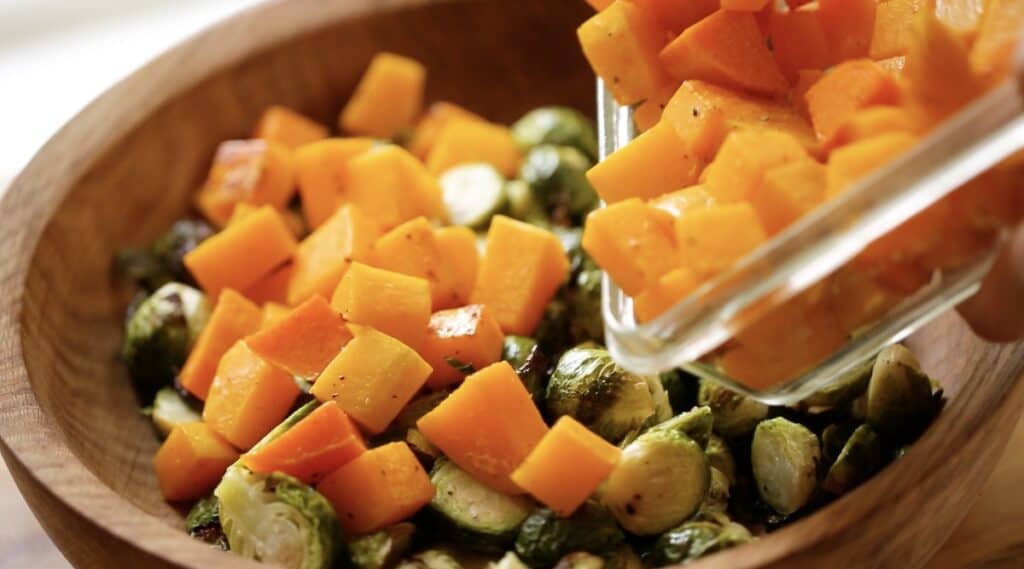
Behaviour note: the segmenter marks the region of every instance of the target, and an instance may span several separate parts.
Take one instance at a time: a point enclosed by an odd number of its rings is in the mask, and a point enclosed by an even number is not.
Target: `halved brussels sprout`
[[[186,402],[179,392],[174,387],[166,387],[159,390],[156,394],[152,405],[149,409],[149,414],[158,432],[162,437],[166,437],[176,425],[186,423],[200,421],[201,417],[200,413]]]
[[[735,459],[730,448],[724,439],[716,434],[712,433],[705,448],[705,452],[710,466],[722,472],[727,478],[731,484],[736,483],[736,464]]]
[[[753,538],[747,529],[741,525],[731,522],[719,523],[707,521],[694,520],[683,524],[663,534],[654,545],[647,560],[655,567],[689,562],[722,550],[751,541]]]
[[[532,148],[526,155],[520,170],[520,178],[527,182],[533,190],[535,196],[544,206],[550,217],[557,221],[579,220],[599,205],[599,199],[596,192],[587,179],[585,174],[593,164],[591,160],[577,149],[566,146],[542,145]]]
[[[817,471],[821,456],[818,437],[804,426],[780,417],[758,423],[751,446],[751,464],[758,491],[763,501],[780,514],[787,515],[794,513],[808,503],[817,486]]]
[[[836,461],[847,441],[852,434],[855,427],[845,423],[835,423],[827,425],[822,431],[820,437],[821,441],[822,455],[825,464],[832,464]]]
[[[543,352],[550,357],[555,358],[564,352],[571,346],[570,323],[570,315],[567,303],[561,298],[556,297],[547,304],[541,320],[534,332],[533,336]]]
[[[617,548],[611,553],[606,556],[606,562],[605,569],[644,569],[644,565],[640,557],[631,545],[624,543]]]
[[[866,421],[884,436],[903,442],[912,441],[926,428],[938,410],[940,400],[933,395],[931,380],[921,369],[917,360],[907,348],[899,344],[886,347],[876,358],[867,391]]]
[[[350,563],[356,569],[388,569],[396,565],[402,558],[410,547],[416,527],[410,523],[400,523],[374,533],[354,539],[346,544]]]
[[[650,431],[665,430],[675,430],[685,434],[705,450],[712,435],[713,423],[713,416],[710,408],[706,406],[699,406],[651,427]]]
[[[493,561],[487,564],[488,569],[531,569],[512,551],[507,551],[497,562]]]
[[[731,483],[726,474],[716,468],[710,467],[710,480],[707,492],[704,499],[700,506],[699,510],[701,514],[718,513],[725,514],[728,508],[731,490]]]
[[[548,358],[541,350],[537,342],[531,338],[521,336],[507,335],[504,340],[502,358],[511,365],[538,406],[543,405],[547,382],[547,372],[550,362]]]
[[[461,565],[456,558],[452,556],[449,552],[439,549],[429,549],[419,552],[410,558],[403,561],[397,566],[397,569],[462,569]]]
[[[512,127],[513,135],[524,151],[542,144],[551,144],[575,147],[592,160],[598,160],[596,133],[592,122],[581,113],[568,107],[549,106],[538,108],[528,113],[514,123]]]
[[[577,347],[566,351],[558,361],[547,386],[546,397],[546,407],[551,416],[555,418],[565,415],[571,416],[605,439],[616,443],[646,426],[661,419],[660,415],[670,412],[665,395],[657,378],[650,378],[629,373],[614,362],[607,350],[597,347]],[[656,395],[665,402],[657,401]]]
[[[503,211],[507,203],[504,178],[494,167],[486,163],[472,163],[456,166],[444,172],[439,179],[444,203],[450,222],[455,225],[461,225],[473,228],[482,228],[487,226],[494,215]]]
[[[794,407],[799,410],[805,410],[819,408],[832,408],[849,402],[861,395],[866,391],[873,367],[872,361],[868,360],[840,376],[836,380],[797,403]]]
[[[536,197],[533,190],[529,184],[522,180],[517,179],[508,181],[505,185],[505,192],[508,204],[508,213],[513,217],[529,223],[542,226],[548,224],[548,218],[543,206]]]
[[[221,527],[219,511],[219,502],[215,496],[208,496],[195,503],[187,515],[185,521],[185,528],[190,536],[215,546],[223,550],[227,550],[228,546],[226,538]]]
[[[837,458],[830,468],[822,483],[822,489],[834,494],[842,494],[854,488],[878,471],[882,464],[882,447],[880,439],[868,425],[860,425],[852,434],[846,442]]]
[[[698,404],[698,391],[701,383],[698,378],[680,369],[660,373],[661,382],[667,394],[674,413],[679,413],[692,408]]]
[[[601,501],[625,529],[636,535],[652,535],[660,533],[680,523],[697,511],[706,494],[710,481],[708,462],[701,447],[681,431],[665,429],[645,432],[625,447],[619,461],[605,482],[601,492]]]
[[[220,520],[232,552],[247,558],[278,564],[289,569],[326,569],[330,567],[340,546],[340,529],[334,510],[326,499],[311,487],[285,474],[277,473],[266,475],[254,473],[237,463],[229,468],[214,493],[220,502]]]
[[[515,551],[519,558],[533,567],[549,567],[565,555],[574,551],[582,551],[599,554],[611,551],[624,540],[623,534],[608,511],[592,501],[587,501],[568,518],[559,517],[551,509],[541,508],[534,511],[522,524],[515,542]]]
[[[178,283],[168,283],[161,287],[139,305],[127,323],[124,341],[121,352],[136,385],[144,396],[152,396],[160,388],[171,384],[185,361],[200,332],[205,325],[211,310],[210,304],[203,293],[191,287]]]
[[[135,281],[148,290],[152,291],[169,282],[175,281],[191,285],[196,284],[183,262],[184,256],[206,239],[215,233],[215,229],[203,220],[195,219],[182,219],[175,222],[169,230],[144,249],[134,250],[124,250],[117,253],[115,260],[118,273],[124,277]]]
[[[753,432],[758,423],[766,417],[770,410],[768,406],[751,398],[744,396],[725,387],[707,380],[702,380],[698,396],[698,404],[709,406],[714,417],[714,430],[726,438],[735,438],[748,435]]]
[[[606,563],[605,558],[583,551],[566,554],[556,564],[554,569],[604,569]]]
[[[594,261],[587,255],[583,254],[581,258],[581,266],[570,286],[569,306],[570,316],[569,327],[572,340],[576,344],[588,341],[603,342],[604,334],[604,325],[601,306],[602,278],[603,273]]]

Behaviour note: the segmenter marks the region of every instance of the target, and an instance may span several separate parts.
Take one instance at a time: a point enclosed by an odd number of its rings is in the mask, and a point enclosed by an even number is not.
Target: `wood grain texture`
[[[372,54],[384,49],[415,56],[430,68],[428,99],[451,99],[497,121],[507,121],[540,104],[568,104],[588,111],[593,105],[593,82],[571,30],[587,15],[585,4],[574,1],[287,0],[268,4],[240,15],[190,40],[116,86],[65,127],[34,159],[0,203],[0,219],[19,221],[0,224],[0,292],[0,450],[31,507],[70,561],[81,567],[260,567],[253,563],[214,551],[182,534],[182,513],[160,500],[150,464],[157,442],[140,414],[117,356],[123,307],[129,292],[110,278],[110,258],[115,249],[148,241],[186,209],[188,197],[201,180],[218,141],[245,135],[262,109],[273,102],[292,106],[325,121],[332,121]],[[932,554],[966,511],[999,454],[1024,401],[1024,385],[1014,385],[1024,366],[1020,347],[990,347],[975,339],[955,316],[948,316],[917,335],[914,342],[926,368],[943,380],[952,397],[944,413],[909,454],[856,492],[768,539],[713,557],[692,567],[917,567]]]

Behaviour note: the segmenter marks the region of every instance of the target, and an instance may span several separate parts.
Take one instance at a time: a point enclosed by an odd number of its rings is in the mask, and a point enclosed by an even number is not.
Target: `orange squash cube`
[[[431,371],[430,365],[411,348],[394,338],[372,328],[358,325],[349,325],[355,336],[330,363],[317,379],[310,391],[320,401],[334,401],[368,433],[378,434],[384,431],[402,409],[423,386]]]
[[[259,120],[254,133],[254,138],[262,139],[277,143],[289,149],[294,150],[303,145],[323,139],[328,136],[328,129],[322,125],[289,108],[277,104],[266,109]]]
[[[757,213],[763,227],[768,235],[774,235],[813,209],[824,200],[826,183],[825,167],[816,161],[807,159],[771,168],[764,173],[761,184],[751,195],[749,201]]]
[[[983,91],[982,82],[976,77],[970,63],[969,48],[967,42],[941,22],[932,10],[922,10],[913,18],[904,76],[908,79],[910,90],[916,101],[940,116],[957,111]]]
[[[268,433],[286,417],[300,391],[293,378],[286,372],[262,359],[251,350],[244,341],[237,341],[222,357],[217,367],[216,375],[210,387],[203,411],[203,421],[237,448],[249,449]]]
[[[917,137],[907,133],[891,133],[865,139],[837,149],[830,154],[826,170],[826,197],[832,198],[863,177],[909,149],[917,143]]]
[[[604,10],[592,16],[577,29],[577,35],[586,58],[597,75],[601,77],[617,102],[624,105],[634,104],[647,98],[668,80],[658,59],[658,53],[664,46],[668,37],[651,13],[633,3],[622,0],[617,0]]]
[[[915,118],[913,113],[907,107],[881,106],[873,106],[858,111],[839,127],[830,139],[826,142],[826,146],[830,148],[839,147],[879,135],[900,132],[914,133],[917,129],[919,121]]]
[[[219,296],[207,323],[201,332],[179,375],[179,381],[187,391],[201,400],[206,400],[221,357],[239,340],[257,331],[262,324],[263,316],[260,308],[233,290],[227,288]]]
[[[719,7],[719,0],[632,0],[637,7],[651,15],[658,25],[672,36],[676,36],[689,27],[716,11]]]
[[[348,166],[348,181],[341,202],[354,204],[372,216],[380,226],[381,231],[386,231],[418,216],[441,219],[445,215],[441,199],[441,188],[437,182],[417,159],[399,146],[387,145],[374,148],[352,159]]]
[[[236,140],[223,142],[218,148],[207,179],[195,199],[196,207],[206,218],[219,227],[225,227],[237,204],[270,205],[280,208],[284,207],[294,193],[294,169],[291,152],[287,147],[266,140],[254,139],[250,140]]]
[[[296,177],[304,215],[311,228],[317,228],[333,215],[340,205],[348,180],[348,164],[350,160],[372,148],[376,143],[372,138],[331,138],[303,145],[296,150],[294,156]]]
[[[934,8],[936,15],[940,22],[966,41],[972,41],[978,31],[987,2],[983,0],[936,0]]]
[[[827,284],[833,310],[840,328],[845,334],[852,335],[862,327],[875,321],[899,301],[900,297],[876,283],[871,270],[855,263],[843,267],[828,278]]]
[[[243,291],[243,295],[256,304],[272,303],[286,304],[289,284],[295,267],[291,262],[282,265]]]
[[[675,220],[676,241],[682,266],[689,269],[702,281],[723,271],[766,240],[766,235],[752,206],[746,203],[727,204],[718,204],[705,208],[688,211]]]
[[[608,274],[623,291],[632,296],[655,284],[660,277],[677,266],[677,259],[672,216],[664,211],[650,206],[638,199],[634,198],[607,206],[593,212],[588,216],[582,240],[582,247]]]
[[[427,336],[420,353],[433,369],[426,385],[432,389],[440,389],[463,380],[468,373],[463,366],[468,366],[473,370],[481,369],[501,359],[504,339],[500,326],[489,309],[483,305],[476,304],[453,309],[439,311],[430,316]]]
[[[691,270],[679,267],[665,274],[653,285],[645,289],[634,298],[634,316],[638,322],[643,323],[653,320],[672,307],[695,290],[699,283]]]
[[[661,119],[668,102],[679,88],[682,83],[675,81],[671,81],[660,86],[644,101],[635,107],[633,111],[633,120],[636,127],[639,132],[643,132],[648,130],[655,126]]]
[[[501,215],[493,217],[488,234],[486,248],[471,299],[473,303],[486,305],[492,312],[506,334],[530,335],[540,321],[546,306],[568,276],[569,261],[558,237],[543,229]]]
[[[440,101],[432,104],[417,124],[407,147],[412,154],[422,161],[426,161],[437,140],[439,133],[449,124],[457,120],[464,120],[486,122],[483,118],[460,106],[450,102]]]
[[[875,62],[884,70],[897,76],[901,75],[906,63],[906,56],[896,56],[879,60]]]
[[[562,416],[544,436],[524,461],[511,475],[512,481],[561,516],[570,516],[598,487],[608,476],[619,461],[621,450],[590,431],[570,416]]]
[[[314,484],[329,473],[343,466],[366,451],[366,446],[356,426],[340,407],[331,402],[325,402],[274,439],[247,453],[241,457],[241,462],[254,472],[263,473],[282,472],[310,484]]]
[[[175,426],[154,457],[154,464],[157,480],[164,499],[168,501],[187,501],[196,500],[208,495],[214,489],[229,466],[238,459],[238,452],[208,426],[200,422],[192,422]]]
[[[769,4],[769,0],[721,0],[720,4],[722,9],[733,11],[760,12]]]
[[[510,479],[511,473],[522,463],[548,430],[529,393],[508,362],[498,362],[472,374],[440,404],[417,421],[417,426],[427,439],[436,446],[457,465],[488,486],[506,494],[522,494],[523,490]],[[495,412],[495,402],[500,402],[500,412]]]
[[[443,258],[447,260],[453,267],[456,276],[455,297],[454,305],[459,306],[467,304],[476,281],[480,255],[476,244],[477,240],[476,235],[471,229],[461,226],[449,226],[440,228],[435,231],[435,240]]]
[[[773,47],[772,52],[783,74],[792,82],[797,80],[799,71],[807,69],[825,69],[833,63],[834,59],[831,55],[827,37],[821,23],[816,5],[808,5],[799,9],[782,12],[771,10],[769,19],[770,35]]]
[[[756,18],[751,12],[719,10],[685,30],[662,50],[659,57],[671,77],[681,81],[696,79],[764,95],[784,95],[789,86],[767,46]]]
[[[483,162],[493,166],[506,177],[514,177],[518,172],[522,157],[519,146],[508,127],[477,120],[468,120],[461,119],[448,121],[439,131],[426,161],[427,170],[434,176],[439,176],[451,167],[466,163]]]
[[[801,117],[809,121],[810,115],[806,99],[806,92],[824,76],[824,71],[813,69],[811,70],[800,70],[797,75],[797,79],[790,94],[789,98],[794,110],[798,112]],[[817,143],[817,136],[810,127],[808,122],[808,129],[813,140]],[[815,154],[815,151],[809,149],[810,154]]]
[[[373,243],[379,234],[378,224],[358,207],[347,205],[338,210],[334,215],[299,244],[294,259],[292,276],[288,285],[287,302],[291,305],[296,305],[317,294],[329,299],[352,261],[367,261]]]
[[[813,125],[820,140],[827,140],[860,109],[875,105],[896,105],[900,98],[900,90],[895,78],[870,60],[862,59],[844,62],[833,68],[808,90],[805,96]]]
[[[869,57],[876,60],[906,55],[910,40],[911,29],[913,25],[914,15],[923,8],[924,0],[885,0],[877,4],[872,37],[869,49]]]
[[[317,491],[324,495],[332,505],[347,536],[357,536],[371,533],[408,518],[430,502],[434,495],[434,488],[428,476],[414,454],[404,442],[395,442],[371,449],[330,474],[316,486]]]
[[[373,58],[351,97],[339,117],[339,124],[342,130],[358,135],[387,139],[391,138],[412,124],[421,111],[426,74],[426,69],[422,64],[410,58],[386,52],[379,52]]]
[[[993,82],[1006,74],[1010,68],[1014,49],[1020,36],[1020,31],[1024,25],[1024,5],[1018,0],[987,0],[979,29],[971,50],[970,57],[971,66],[978,75]]]
[[[949,239],[949,219],[953,212],[949,199],[945,199],[937,202],[903,223],[885,235],[868,245],[857,258],[866,261],[891,261],[898,262],[914,259]],[[913,291],[925,284],[930,277],[930,271],[919,271],[925,274],[922,283],[913,287]]]
[[[741,130],[732,132],[727,136],[714,160],[709,164],[702,175],[702,182],[715,201],[723,203],[741,201],[749,198],[762,181],[764,172],[768,169],[797,161],[808,160],[808,155],[798,141],[785,133],[771,130]]]
[[[685,81],[669,101],[663,114],[664,120],[673,126],[677,134],[683,141],[687,151],[709,161],[713,158],[728,133],[735,130],[761,130],[768,129],[780,131],[793,137],[810,153],[817,154],[819,144],[809,122],[794,109],[785,104],[744,94],[739,92],[700,81]]]
[[[265,206],[241,221],[208,238],[184,256],[184,264],[196,280],[208,294],[215,296],[224,288],[243,290],[255,284],[277,267],[291,258],[296,249],[296,239],[279,213],[272,206]]]
[[[418,217],[393,229],[379,239],[373,246],[369,263],[379,268],[427,280],[430,286],[432,305],[434,310],[456,306],[460,297],[458,292],[459,284],[457,278],[454,259],[446,258],[442,249],[438,244],[433,226],[424,217]]]
[[[427,326],[431,313],[431,295],[429,282],[424,279],[373,267],[354,262],[339,283],[333,295],[330,308],[338,312],[345,321],[356,324],[370,326],[400,341],[413,349],[419,349],[427,333]]]
[[[586,176],[602,199],[609,204],[631,198],[648,199],[692,185],[696,182],[704,165],[703,160],[687,150],[685,144],[670,124],[662,121],[588,170]]]
[[[703,185],[697,185],[660,196],[650,201],[649,205],[655,208],[670,213],[673,217],[677,217],[690,209],[706,207],[711,205],[715,202],[711,195]]]
[[[275,323],[246,338],[246,342],[251,350],[270,363],[284,369],[295,376],[310,380],[314,379],[352,337],[344,322],[323,297],[315,295],[301,304]]]
[[[870,48],[875,27],[876,7],[876,0],[819,0],[819,14],[826,36],[830,41],[830,49],[836,62],[867,56]]]
[[[264,330],[278,322],[288,315],[291,311],[290,307],[274,302],[268,302],[262,306],[262,314],[260,330]]]

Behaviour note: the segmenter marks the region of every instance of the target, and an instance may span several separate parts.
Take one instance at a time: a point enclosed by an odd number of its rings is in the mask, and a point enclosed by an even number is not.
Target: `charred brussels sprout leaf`
[[[189,286],[177,283],[168,283],[160,288],[138,306],[127,324],[122,351],[122,356],[137,387],[144,396],[150,397],[159,389],[171,384],[185,361],[193,345],[209,316],[210,306],[204,294]]]
[[[605,439],[615,443],[651,423],[659,420],[659,404],[655,395],[665,396],[658,380],[632,374],[617,365],[605,349],[596,347],[576,347],[565,352],[559,360],[553,372],[546,391],[546,407],[552,417],[571,416]]]
[[[874,474],[882,466],[882,447],[879,437],[868,425],[861,425],[853,433],[846,442],[837,458],[830,468],[822,484],[823,489],[834,494],[842,494],[854,488]]]
[[[607,479],[601,492],[601,500],[623,528],[636,535],[655,535],[675,526],[696,512],[704,499],[710,482],[709,466],[703,451],[698,444],[679,430],[649,430],[624,447],[620,460]]]
[[[190,510],[185,521],[185,528],[190,536],[215,546],[223,550],[227,550],[228,546],[226,538],[221,527],[219,511],[219,502],[215,496],[209,496],[197,502]]]
[[[869,360],[841,376],[833,382],[802,400],[797,404],[796,408],[802,410],[818,408],[830,408],[851,402],[866,391],[872,368],[872,362]]]
[[[389,569],[397,564],[406,553],[411,544],[416,527],[410,523],[400,523],[380,531],[354,539],[346,544],[350,563],[355,569]]]
[[[647,559],[650,565],[660,566],[690,562],[710,554],[751,541],[753,536],[741,525],[729,521],[723,524],[707,521],[692,521],[683,524],[663,534],[654,545]]]
[[[763,501],[780,514],[787,515],[794,513],[808,503],[816,488],[818,464],[821,458],[819,442],[815,434],[805,427],[781,417],[759,423],[756,429],[751,446],[751,465],[759,493]]]
[[[278,564],[289,569],[329,569],[340,546],[340,530],[335,513],[326,499],[312,488],[289,476],[282,474],[258,475],[237,464],[229,469],[215,491],[220,504],[220,519],[232,552],[247,558]]]
[[[201,414],[187,402],[177,390],[171,387],[166,387],[161,389],[156,393],[153,404],[149,410],[149,414],[158,432],[162,437],[166,437],[176,425],[185,423],[201,421]]]
[[[526,114],[512,126],[513,135],[523,150],[527,150],[542,144],[550,144],[574,147],[592,160],[598,159],[596,133],[592,122],[581,113],[573,109],[565,107],[550,106],[536,109]]]
[[[713,433],[709,438],[705,451],[710,466],[722,472],[732,484],[737,481],[736,462],[731,450],[725,440]]]
[[[823,459],[827,465],[835,462],[842,451],[847,441],[852,434],[854,429],[853,425],[833,423],[826,426],[821,433],[821,443]]]
[[[551,218],[558,221],[580,220],[589,212],[598,206],[599,202],[596,192],[586,178],[586,172],[592,165],[591,160],[577,149],[565,146],[541,145],[530,150],[525,157],[520,170],[520,178],[529,184],[538,200],[545,208]]]
[[[543,352],[553,357],[562,353],[571,346],[570,323],[570,313],[567,303],[559,298],[555,298],[546,307],[543,316],[534,333],[535,337]]]
[[[868,387],[866,417],[868,423],[884,436],[900,442],[912,441],[923,432],[939,409],[940,399],[933,395],[931,381],[921,370],[918,362],[911,352],[901,345],[894,345],[884,349],[876,358]]]
[[[570,333],[573,342],[578,344],[587,341],[603,341],[604,333],[604,326],[601,305],[602,279],[602,271],[590,257],[583,253],[580,269],[575,276],[569,291]]]
[[[515,542],[515,552],[525,562],[534,567],[550,567],[566,554],[577,551],[601,554],[612,550],[623,541],[624,536],[609,513],[594,502],[586,502],[569,518],[561,518],[548,508],[537,509],[522,524]]]
[[[712,435],[713,417],[710,407],[702,406],[690,410],[652,427],[650,431],[657,431],[661,430],[682,432],[699,445],[702,449],[706,448]]]
[[[115,258],[115,263],[118,273],[125,278],[135,281],[148,290],[154,290],[167,283],[173,281],[194,285],[194,281],[183,262],[183,257],[215,232],[214,228],[204,221],[195,219],[183,219],[174,223],[169,230],[144,249],[134,249],[119,251]]]
[[[728,508],[731,489],[731,483],[727,475],[713,466],[710,470],[710,474],[708,490],[703,501],[700,506],[699,510],[701,514],[719,513],[724,514]]]
[[[761,420],[768,416],[769,410],[768,406],[760,402],[730,390],[722,386],[703,379],[700,386],[698,397],[699,404],[709,406],[714,417],[714,430],[726,438],[735,438],[749,435]]]
[[[547,371],[551,361],[541,350],[540,346],[531,338],[510,335],[505,337],[502,358],[511,365],[537,404],[542,405],[544,400],[547,381]]]

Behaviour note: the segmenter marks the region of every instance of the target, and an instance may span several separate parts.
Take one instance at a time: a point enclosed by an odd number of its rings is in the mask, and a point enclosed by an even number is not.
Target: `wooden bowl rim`
[[[265,565],[216,551],[147,514],[97,478],[71,450],[59,429],[38,404],[32,389],[22,351],[22,303],[28,271],[45,227],[72,187],[106,153],[151,114],[210,77],[276,45],[343,21],[381,12],[459,0],[345,0],[325,3],[319,0],[273,0],[241,12],[183,41],[105,92],[71,120],[38,152],[0,200],[0,219],[18,219],[18,223],[0,224],[0,242],[7,244],[9,255],[0,257],[0,282],[11,286],[0,295],[0,445],[7,460],[16,462],[60,503],[129,546],[181,567],[197,567],[214,562],[219,567],[257,568]],[[1024,397],[1024,384],[1016,380],[1004,381],[999,392],[986,394],[984,411],[975,414],[970,425],[960,425],[956,440],[935,441],[939,430],[932,427],[902,461],[920,463],[920,470],[929,473],[919,478],[901,476],[899,465],[884,470],[851,494],[759,542],[690,565],[695,568],[722,567],[745,568],[779,561],[832,535],[849,529],[871,513],[869,509],[849,507],[869,489],[887,488],[888,495],[898,495],[938,472],[945,458],[936,453],[925,454],[925,447],[941,445],[950,448],[966,445],[983,431],[980,427],[1001,413],[1019,413]],[[195,48],[203,44],[217,44],[217,57],[201,60],[190,57]],[[97,117],[118,117],[100,132],[83,127]],[[41,454],[37,443],[19,435],[29,429],[44,439],[47,451]],[[246,26],[257,21],[273,23],[260,34],[245,34]],[[75,485],[67,486],[68,471],[74,473]],[[858,515],[832,516],[838,510]],[[141,528],[149,539],[137,540]],[[946,412],[935,423],[943,422]]]

